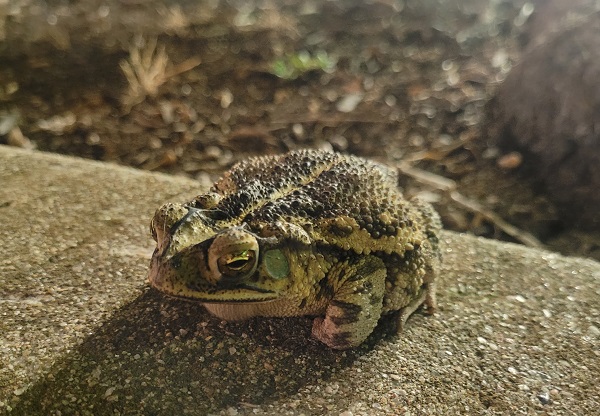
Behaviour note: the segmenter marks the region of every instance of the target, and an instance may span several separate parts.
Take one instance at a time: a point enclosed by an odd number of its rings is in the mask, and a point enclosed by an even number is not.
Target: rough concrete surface
[[[393,317],[384,319],[365,345],[348,352],[331,351],[310,337],[311,318],[257,319],[240,323],[225,323],[211,317],[199,305],[166,298],[145,285],[145,273],[153,245],[148,235],[148,221],[157,206],[167,200],[184,200],[200,191],[191,180],[44,153],[23,151],[0,146],[0,231],[2,254],[0,262],[0,412],[12,415],[209,415],[459,415],[517,415],[521,414],[578,415],[598,414],[600,399],[596,376],[600,373],[600,264],[591,260],[564,257],[553,253],[448,232],[443,234],[444,267],[439,287],[440,310],[435,316],[413,315],[401,336],[392,335]]]

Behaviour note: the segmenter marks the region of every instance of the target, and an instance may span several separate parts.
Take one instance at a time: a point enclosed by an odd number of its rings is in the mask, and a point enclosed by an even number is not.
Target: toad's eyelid
[[[214,218],[214,214],[219,214],[222,216],[226,216],[226,212],[222,210],[214,208],[212,209],[204,209],[198,208],[188,205],[183,205],[189,212],[174,225],[173,229],[175,229],[183,223],[187,222],[201,215],[205,220],[217,221],[220,218]],[[213,215],[206,215],[211,214]]]
[[[180,219],[174,223],[171,227],[171,231],[172,233],[176,231],[181,225],[187,222],[198,214],[199,209],[189,206],[185,205],[184,207],[189,211]]]

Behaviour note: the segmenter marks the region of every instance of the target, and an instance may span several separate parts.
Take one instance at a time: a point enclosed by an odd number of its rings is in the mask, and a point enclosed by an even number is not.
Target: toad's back
[[[345,218],[355,220],[359,228],[365,230],[373,238],[398,235],[399,229],[413,226],[415,214],[411,213],[411,205],[403,197],[396,184],[396,174],[387,167],[357,157],[335,153],[310,150],[302,150],[281,155],[256,158],[239,163],[214,185],[214,191],[223,195],[216,208],[231,218],[243,218],[243,222],[251,224],[255,222],[269,222],[281,220],[307,224],[327,220]],[[340,228],[337,233],[344,233]]]

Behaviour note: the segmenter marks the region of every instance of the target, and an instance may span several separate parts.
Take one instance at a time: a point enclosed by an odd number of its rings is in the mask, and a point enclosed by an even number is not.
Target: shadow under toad
[[[12,414],[34,415],[45,414],[204,414],[228,407],[263,405],[293,395],[306,385],[329,379],[333,373],[352,364],[354,360],[372,349],[390,330],[392,320],[384,319],[370,338],[359,348],[343,352],[332,350],[310,337],[312,319],[307,317],[270,319],[258,318],[242,322],[225,323],[211,316],[198,304],[169,298],[149,288],[139,297],[119,310],[77,348],[52,367],[46,376],[26,391],[13,408]]]

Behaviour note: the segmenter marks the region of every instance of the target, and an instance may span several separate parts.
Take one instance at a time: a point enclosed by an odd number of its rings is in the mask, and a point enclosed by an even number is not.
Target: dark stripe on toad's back
[[[289,205],[292,201],[284,199],[296,190],[307,188],[322,171],[327,171],[335,161],[343,157],[337,154],[325,152],[305,151],[298,151],[275,157],[266,157],[243,162],[233,168],[225,177],[215,184],[215,190],[222,190],[224,197],[218,204],[218,208],[228,214],[230,218],[237,218],[245,214],[252,214],[255,219],[263,219],[260,212],[265,211],[264,220],[278,219],[301,208],[299,206],[294,209]],[[311,212],[307,212],[307,216],[316,217],[315,209],[318,209],[318,204],[312,204],[312,197],[306,206],[311,208]],[[233,182],[236,186],[229,186],[227,182]],[[271,203],[266,210],[267,203]]]
[[[294,215],[306,218],[318,218],[324,216],[338,215],[339,208],[345,204],[338,189],[340,182],[344,181],[345,172],[352,168],[342,155],[326,152],[300,151],[290,153],[281,157],[274,157],[260,160],[261,169],[258,173],[252,163],[243,163],[232,169],[228,179],[236,183],[235,189],[220,202],[219,207],[230,214],[232,218],[237,217],[244,212],[251,212],[256,219],[268,220]],[[357,165],[364,165],[363,160]],[[359,178],[352,178],[355,183]],[[271,204],[265,205],[268,200]]]
[[[319,172],[341,157],[337,154],[325,152],[302,150],[280,155],[249,159],[234,166],[227,175],[215,184],[215,188],[221,189],[220,183],[230,181],[234,183],[236,189],[244,188],[257,181],[262,183],[273,191],[279,191],[285,185],[301,184],[309,178],[313,177],[315,172]],[[225,196],[230,192],[235,192],[235,189],[225,188],[223,192]]]

